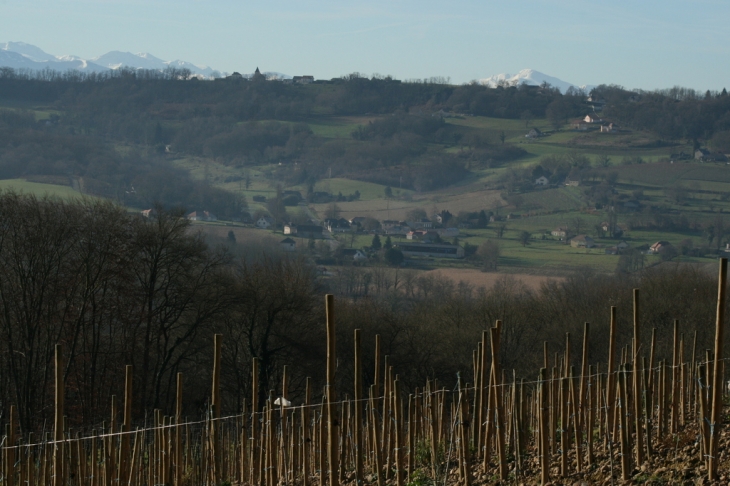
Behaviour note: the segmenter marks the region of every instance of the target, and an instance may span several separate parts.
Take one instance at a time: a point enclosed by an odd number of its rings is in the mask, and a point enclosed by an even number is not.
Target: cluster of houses
[[[587,131],[591,130],[598,131],[602,133],[614,133],[620,131],[620,127],[614,123],[603,119],[600,115],[595,112],[593,112],[580,119],[573,120],[571,123],[572,128],[578,131]],[[537,128],[532,127],[525,136],[525,138],[532,140],[540,138],[544,136],[543,132]]]
[[[444,221],[441,215],[435,215],[432,221],[426,218],[410,221],[385,220],[381,222],[380,229],[371,231],[376,234],[405,237],[407,241],[395,245],[401,250],[404,256],[420,256],[442,258],[464,258],[464,251],[462,247],[446,243],[442,240],[459,237],[460,231],[458,227],[434,227]],[[360,230],[366,219],[365,217],[354,217],[348,220],[344,218],[329,218],[324,220],[321,225],[315,224],[302,224],[288,223],[283,226],[283,232],[287,237],[280,242],[280,248],[284,251],[296,251],[298,242],[293,238],[323,239],[328,237],[327,232],[331,234],[348,233]],[[364,250],[344,249],[341,251],[345,257],[352,257],[353,261],[358,262],[366,261],[368,257]],[[254,227],[262,229],[271,229],[275,223],[271,217],[262,216],[254,222]]]
[[[615,123],[605,120],[598,113],[593,112],[580,119],[574,120],[571,123],[572,128],[579,131],[583,131],[596,130],[602,133],[612,133],[620,131],[620,127]]]
[[[572,248],[593,248],[597,246],[595,240],[590,235],[582,234],[573,237],[568,240]],[[645,252],[649,254],[662,254],[673,246],[668,241],[660,240],[650,246]],[[627,241],[621,240],[616,245],[605,247],[604,252],[610,255],[617,255],[621,253],[629,247]],[[551,231],[551,235],[560,239],[561,241],[566,240],[569,234],[567,228],[559,227]]]

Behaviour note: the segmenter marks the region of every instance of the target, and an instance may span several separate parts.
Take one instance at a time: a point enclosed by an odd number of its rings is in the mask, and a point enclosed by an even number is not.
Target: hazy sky
[[[150,53],[165,60],[180,59],[226,71],[252,72],[255,67],[295,75],[308,74],[327,79],[351,72],[390,74],[399,79],[445,76],[455,83],[531,68],[575,84],[617,83],[628,88],[654,89],[678,85],[704,90],[730,88],[730,3],[726,0],[612,0],[605,2],[590,0],[440,0],[339,1],[249,0],[0,0],[0,41],[22,41],[35,45],[52,54],[72,54],[89,59],[112,50]]]

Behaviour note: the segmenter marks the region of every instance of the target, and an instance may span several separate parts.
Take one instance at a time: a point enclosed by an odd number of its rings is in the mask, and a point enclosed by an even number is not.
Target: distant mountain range
[[[169,67],[181,69],[188,69],[194,74],[207,77],[212,77],[219,73],[215,70],[206,66],[199,66],[189,62],[180,60],[165,61],[147,53],[136,54],[128,52],[112,51],[95,58],[87,59],[72,55],[52,55],[33,45],[22,42],[6,42],[0,44],[0,66],[18,69],[25,69],[40,70],[48,68],[62,71],[73,69],[90,72],[102,72],[123,67],[129,67],[137,69],[163,70]]]
[[[524,69],[515,75],[507,74],[499,74],[478,80],[481,84],[492,87],[496,87],[500,83],[517,86],[521,84],[525,84],[539,86],[545,82],[565,93],[571,87],[589,92],[596,86],[592,85],[576,85],[531,69]]]
[[[219,72],[208,66],[201,66],[182,60],[166,61],[147,53],[135,53],[119,51],[112,51],[94,58],[86,59],[73,55],[52,55],[33,45],[22,42],[0,42],[0,67],[10,67],[16,69],[44,70],[48,68],[60,71],[72,69],[88,72],[102,72],[127,67],[137,69],[164,70],[170,67],[189,70],[193,74],[209,78],[219,76]],[[524,83],[530,85],[541,85],[545,82],[565,93],[571,86],[588,92],[595,86],[591,85],[576,85],[531,69],[524,69],[515,75],[507,74],[499,74],[478,80],[482,85],[494,87],[501,83],[516,86]],[[277,72],[264,72],[268,76],[286,80],[292,76]]]

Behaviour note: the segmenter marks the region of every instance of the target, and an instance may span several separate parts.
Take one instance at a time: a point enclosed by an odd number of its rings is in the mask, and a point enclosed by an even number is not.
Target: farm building
[[[464,249],[460,246],[456,245],[444,244],[414,243],[408,243],[398,243],[397,247],[400,249],[404,256],[409,257],[418,256],[442,258],[464,258]]]
[[[286,238],[280,242],[280,248],[284,251],[289,251],[287,252],[295,251],[296,249],[296,241],[290,238]]]
[[[540,130],[536,128],[532,128],[524,137],[532,139],[541,137],[543,134]]]
[[[323,228],[317,225],[295,225],[290,223],[284,226],[284,234],[291,235],[295,235],[302,238],[322,238]]]
[[[208,211],[196,211],[187,215],[187,219],[191,221],[217,221],[217,217],[212,213]]]
[[[572,247],[577,248],[590,248],[595,246],[595,242],[594,242],[593,238],[587,235],[579,235],[571,239],[570,243]]]
[[[652,253],[657,254],[667,250],[668,248],[672,246],[670,242],[661,240],[657,242],[650,246],[649,251]]]
[[[261,229],[267,229],[272,226],[274,222],[273,218],[266,216],[262,216],[256,221],[255,226]]]
[[[367,255],[361,250],[357,249],[341,249],[343,257],[351,257],[354,262],[358,263],[367,261],[368,259]]]

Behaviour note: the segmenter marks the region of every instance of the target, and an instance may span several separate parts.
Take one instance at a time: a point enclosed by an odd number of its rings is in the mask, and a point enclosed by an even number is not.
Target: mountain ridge
[[[121,51],[111,51],[91,59],[87,59],[74,55],[56,55],[50,54],[38,47],[24,42],[14,42],[10,41],[0,43],[0,66],[18,69],[25,69],[40,70],[48,68],[63,71],[71,69],[94,72],[102,72],[127,67],[138,69],[164,70],[170,67],[181,69],[189,69],[192,74],[208,77],[214,77],[221,74],[216,70],[207,66],[201,66],[179,59],[168,61],[163,60],[149,53],[141,53],[137,54]]]

